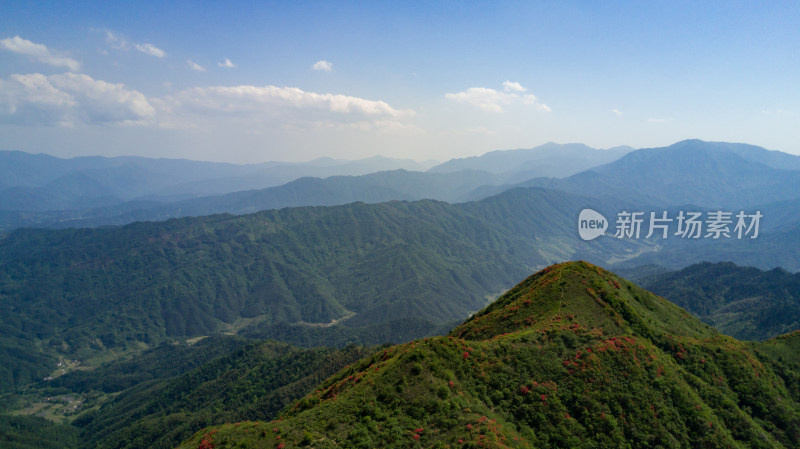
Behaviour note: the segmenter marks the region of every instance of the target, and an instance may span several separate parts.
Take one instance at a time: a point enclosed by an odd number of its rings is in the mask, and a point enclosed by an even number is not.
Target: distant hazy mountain
[[[644,203],[666,205],[683,205],[690,204],[707,207],[737,206],[742,207],[800,198],[800,156],[773,152],[754,146],[686,140],[667,147],[636,150],[611,163],[561,179],[545,178],[534,179],[519,185],[555,188],[580,194],[632,199]]]
[[[800,157],[775,150],[766,150],[761,147],[746,144],[706,142],[706,144],[717,146],[727,151],[734,152],[749,161],[757,162],[770,167],[783,170],[800,170]]]
[[[249,165],[203,162],[178,159],[156,159],[136,157],[80,157],[64,159],[42,154],[31,154],[15,151],[0,151],[0,210],[34,212],[84,209],[115,205],[136,199],[171,201],[201,196],[218,195],[237,191],[275,186],[306,176],[359,175],[382,170],[404,169],[409,170],[426,170],[431,163],[422,164],[406,159],[394,159],[378,156],[355,161],[338,160],[324,158],[305,163],[289,163],[273,162]]]
[[[644,252],[613,266],[617,270],[624,270],[627,275],[643,283],[648,274],[655,274],[656,270],[642,270],[630,271],[637,266],[652,265],[674,270],[702,262],[720,262],[733,261],[741,265],[753,266],[763,270],[769,270],[779,267],[795,272],[800,271],[800,198],[796,199],[748,206],[723,207],[719,209],[735,213],[743,208],[749,213],[759,210],[763,216],[760,221],[758,238],[723,238],[715,240],[711,238],[685,239],[673,236],[656,242],[655,251]],[[675,217],[678,210],[686,210],[690,209],[704,213],[719,210],[715,208],[701,208],[693,206],[667,208],[669,216]],[[651,206],[638,206],[639,210],[662,210]],[[617,210],[622,210],[625,206],[619,206]]]
[[[32,154],[16,151],[0,151],[0,174],[6,189],[17,188],[19,192],[28,191],[32,198],[39,194],[44,200],[53,195],[60,198],[69,205],[70,201],[80,201],[80,197],[115,196],[122,200],[128,200],[139,196],[151,194],[175,184],[247,173],[258,167],[173,159],[155,159],[135,157],[80,157],[64,159],[42,154]],[[18,208],[16,203],[11,203],[19,210],[48,210],[59,204],[24,203]],[[0,192],[5,202],[11,201],[4,192]],[[6,202],[2,208],[9,211],[10,207]]]
[[[158,186],[165,183],[167,168],[179,173],[181,164],[194,164],[188,161],[164,161],[163,167],[154,160],[144,160],[146,166],[125,164],[107,169],[95,168],[98,163],[120,162],[116,159],[90,158],[67,161],[92,166],[82,171],[50,173],[58,177],[43,187],[8,187],[0,193],[0,230],[6,231],[25,226],[56,227],[96,226],[221,213],[238,214],[285,207],[344,204],[355,201],[374,202],[428,198],[456,202],[482,199],[509,190],[508,178],[525,174],[526,164],[541,163],[543,168],[553,161],[544,156],[559,151],[573,160],[572,167],[618,152],[627,154],[612,162],[563,178],[535,178],[515,186],[536,186],[565,191],[588,197],[604,197],[619,203],[673,207],[730,208],[771,207],[771,220],[765,220],[765,229],[774,226],[793,227],[792,221],[800,211],[800,182],[800,157],[747,145],[686,140],[667,147],[636,150],[594,150],[579,144],[563,145],[549,144],[535,149],[491,152],[480,158],[454,160],[433,168],[427,172],[392,170],[356,176],[305,177],[277,186],[198,197],[201,191],[223,191],[228,188],[256,185],[277,179],[278,175],[290,178],[302,172],[368,171],[386,165],[415,165],[413,161],[392,160],[378,157],[349,162],[321,159],[305,164],[263,164],[259,166],[223,166],[223,171],[252,170],[244,174],[183,182],[184,178],[207,176],[215,166],[201,164],[194,175],[175,175],[173,184],[148,194],[143,186]],[[487,170],[449,171],[460,166],[479,166]],[[516,174],[501,171],[516,166]],[[133,200],[123,200],[135,193]]]
[[[286,207],[332,205],[343,204],[359,201],[370,203],[398,200],[434,199],[451,202],[459,201],[465,192],[473,189],[478,186],[497,183],[498,177],[482,171],[467,170],[443,174],[434,174],[416,171],[393,170],[373,173],[357,176],[332,176],[324,179],[307,177],[301,178],[281,186],[265,189],[231,193],[220,197],[200,198],[177,203],[173,206],[181,209],[183,215],[204,215],[223,212],[239,214]]]
[[[470,170],[438,174],[415,171],[393,170],[357,176],[332,176],[325,179],[306,177],[295,180],[281,186],[230,193],[225,195],[204,197],[165,203],[141,200],[84,210],[35,213],[0,213],[0,228],[12,229],[20,226],[63,227],[76,227],[125,224],[137,221],[156,221],[187,216],[199,216],[220,213],[242,214],[287,207],[340,205],[358,201],[370,203],[398,200],[434,199],[451,202],[462,200],[464,193],[483,185],[494,184],[500,181],[497,176],[484,172]]]
[[[606,164],[619,158],[634,149],[630,147],[617,147],[606,150],[597,150],[582,144],[564,144],[548,143],[531,149],[506,150],[492,151],[481,156],[453,159],[433,167],[429,171],[437,173],[443,173],[464,170],[482,170],[504,177],[506,184],[511,184],[537,177],[550,177],[561,178],[596,166]]]
[[[245,173],[205,180],[189,182],[172,186],[159,193],[163,195],[177,195],[190,193],[194,196],[209,196],[279,186],[304,177],[326,178],[332,176],[358,176],[383,171],[399,170],[414,171],[425,171],[437,162],[433,161],[417,162],[410,159],[396,159],[379,156],[374,156],[369,158],[352,161],[327,158],[319,158],[309,162],[301,163],[270,163],[257,165],[253,171]]]
[[[730,262],[718,263],[703,262],[680,270],[652,275],[641,282],[643,286],[686,309],[723,333],[745,340],[763,340],[800,329],[800,273],[793,274],[778,268],[766,272],[752,267],[740,267]]]

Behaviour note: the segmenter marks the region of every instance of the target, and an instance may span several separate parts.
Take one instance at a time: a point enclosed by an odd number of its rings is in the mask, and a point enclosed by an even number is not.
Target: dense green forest
[[[11,416],[0,414],[0,446],[6,449],[67,449],[76,448],[80,446],[79,430],[71,426],[62,424],[56,424],[43,418],[27,416]]]
[[[745,340],[763,340],[800,329],[800,273],[790,273],[782,269],[763,271],[753,267],[740,267],[730,262],[722,263],[704,263],[693,265],[677,271],[654,274],[643,278],[641,285],[679,305],[723,333]]]
[[[257,342],[236,337],[219,336],[206,338],[193,345],[164,344],[130,360],[109,363],[91,371],[74,371],[48,382],[41,382],[4,398],[7,407],[31,409],[38,408],[52,420],[65,422],[60,425],[35,417],[1,415],[0,441],[15,441],[19,448],[45,447],[51,437],[59,432],[69,437],[60,442],[62,448],[172,448],[203,427],[239,420],[271,420],[282,409],[293,403],[330,375],[373,352],[363,347],[349,346],[340,350],[328,348],[303,349],[276,342]],[[79,404],[77,411],[68,408],[53,409],[51,405],[72,397],[72,403]]]
[[[582,197],[539,189],[518,189],[480,202],[457,205],[428,201],[285,209],[242,216],[222,215],[133,224],[117,228],[60,230],[18,230],[0,240],[0,311],[7,318],[3,321],[4,351],[11,352],[0,387],[3,391],[41,378],[54,369],[58,357],[72,357],[83,361],[110,350],[140,350],[174,338],[191,337],[226,331],[276,338],[312,346],[325,342],[372,344],[384,341],[399,342],[439,332],[442,325],[463,319],[536,268],[578,254],[604,256],[618,241],[589,246],[579,241],[572,231],[572,210],[581,208]],[[303,331],[288,325],[325,326],[336,320],[347,325],[341,329]],[[640,244],[622,242],[617,249],[637,248]],[[373,326],[391,321],[388,331]]]
[[[593,265],[580,262],[553,266],[533,275],[446,336],[428,338],[381,349],[331,377],[272,422],[242,422],[201,430],[180,448],[217,447],[285,448],[298,447],[570,447],[725,447],[758,448],[797,447],[800,442],[800,397],[797,336],[791,335],[759,344],[744,343],[718,333],[675,305]]]

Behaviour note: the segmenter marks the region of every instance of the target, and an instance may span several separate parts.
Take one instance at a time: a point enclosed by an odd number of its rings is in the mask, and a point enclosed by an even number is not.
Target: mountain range
[[[185,199],[281,185],[299,178],[311,176],[360,175],[385,170],[426,170],[432,163],[419,163],[406,159],[394,159],[377,156],[361,160],[349,161],[321,158],[305,163],[268,162],[259,164],[241,165],[173,159],[156,159],[137,157],[79,157],[63,159],[41,154],[31,154],[15,151],[0,151],[0,209],[6,213],[37,213],[80,210],[116,206],[132,201],[145,204],[177,201]]]
[[[62,354],[86,359],[109,350],[160,344],[164,339],[194,337],[224,331],[312,346],[322,342],[374,344],[386,341],[398,342],[436,333],[478,309],[531,271],[559,261],[581,259],[611,267],[632,267],[654,263],[675,270],[700,261],[729,261],[762,269],[800,270],[800,217],[785,213],[800,205],[798,198],[764,205],[764,225],[758,239],[616,239],[609,233],[593,241],[582,241],[576,233],[577,213],[587,207],[613,218],[619,210],[651,207],[632,198],[578,195],[558,190],[531,187],[514,188],[479,201],[454,204],[429,200],[270,210],[248,215],[216,215],[106,228],[14,231],[0,240],[0,302],[4,315],[1,351],[8,361],[0,371],[0,385],[8,389],[48,375]],[[689,161],[740,160],[723,146],[692,141],[677,144],[676,161],[691,151],[703,154]],[[663,165],[665,149],[654,151],[637,150],[598,170],[607,172],[612,164],[632,165],[628,158],[655,155],[654,166]],[[720,175],[719,191],[734,199],[738,187]],[[698,186],[709,181],[698,174],[709,167],[685,161],[684,171],[701,177]],[[762,329],[746,338],[772,336],[774,331]],[[782,223],[769,222],[772,215],[784,218]],[[413,172],[395,172],[400,180]],[[714,193],[701,202],[714,204]],[[765,171],[776,170],[765,165],[756,167]],[[436,176],[461,176],[456,172]]]
[[[551,143],[528,150],[509,150],[490,153],[458,170],[452,170],[448,162],[425,171],[433,162],[418,163],[408,160],[386,158],[378,156],[357,161],[341,161],[323,158],[306,163],[271,163],[244,165],[124,157],[114,158],[87,157],[66,159],[15,152],[0,152],[0,170],[5,177],[0,186],[0,230],[10,230],[20,227],[85,227],[222,213],[246,213],[265,209],[301,206],[346,204],[353,201],[376,202],[396,200],[435,199],[453,202],[483,198],[472,192],[481,187],[525,180],[537,173],[555,172],[568,174],[621,157],[626,149],[597,150],[581,145],[560,145]],[[485,167],[484,158],[492,162]]]
[[[706,208],[757,207],[784,202],[782,209],[797,209],[800,189],[800,157],[749,145],[686,140],[664,148],[595,150],[579,144],[548,144],[528,150],[512,150],[492,152],[480,157],[453,160],[433,167],[426,172],[397,169],[364,174],[339,176],[337,170],[357,170],[376,166],[362,161],[332,165],[278,165],[270,167],[291,178],[299,169],[328,171],[324,178],[303,177],[278,186],[233,192],[235,181],[213,196],[204,195],[205,187],[186,190],[173,185],[171,194],[124,196],[120,191],[143,193],[137,183],[166,182],[151,171],[117,173],[131,167],[107,169],[104,181],[83,171],[59,178],[48,188],[14,187],[5,191],[7,206],[0,208],[0,231],[26,226],[49,227],[80,227],[125,224],[136,221],[156,221],[187,216],[198,216],[220,213],[242,214],[267,209],[304,206],[337,205],[358,201],[373,203],[394,200],[435,199],[450,202],[474,201],[498,194],[515,187],[541,187],[565,191],[588,197],[604,197],[640,206],[689,206]],[[263,184],[272,179],[261,170],[248,166],[223,166],[221,171],[251,171],[227,179],[259,178]],[[214,178],[194,181],[197,186],[215,185]],[[124,186],[108,186],[108,180],[123,180]],[[402,165],[407,161],[380,159],[388,164]],[[199,177],[212,168],[203,165],[204,170],[196,170]],[[529,177],[546,172],[549,177]],[[168,161],[173,165],[189,161]],[[156,164],[155,160],[145,160],[149,164]]]
[[[3,217],[69,229],[10,229],[0,236],[0,407],[6,410],[63,408],[68,426],[0,416],[0,435],[26,440],[40,424],[43,434],[90,441],[95,447],[147,447],[160,437],[167,448],[201,427],[232,420],[273,419],[279,409],[346,364],[316,364],[326,358],[354,361],[369,355],[372,365],[386,362],[398,370],[378,393],[355,389],[342,409],[318,407],[320,390],[348,393],[341,372],[282,416],[289,428],[240,425],[257,434],[277,428],[285,443],[271,440],[271,447],[310,444],[372,447],[375,434],[396,446],[478,444],[515,446],[514,437],[551,447],[617,447],[620,440],[641,441],[651,446],[684,447],[687,440],[725,447],[791,447],[797,445],[797,334],[771,338],[797,328],[796,274],[800,270],[800,158],[756,147],[686,140],[662,149],[615,149],[622,154],[617,160],[557,179],[535,178],[516,184],[506,167],[531,169],[515,157],[533,150],[451,162],[427,172],[399,169],[359,175],[299,178],[287,184],[218,196],[186,198],[150,196],[119,202],[122,197],[108,189],[109,206],[82,210],[5,211]],[[614,357],[596,362],[611,371],[611,385],[582,405],[576,393],[560,397],[555,411],[534,409],[506,390],[537,387],[507,373],[519,372],[534,379],[533,365],[542,365],[553,381],[580,390],[550,363],[576,359],[578,347],[600,348],[610,339],[630,338],[641,353],[667,362],[653,366]],[[622,211],[665,212],[726,210],[764,213],[758,238],[614,238],[615,217]],[[85,186],[120,180],[136,187],[141,179],[127,164],[116,176],[93,176],[94,164],[108,163],[104,158],[71,161],[79,166],[74,173],[47,169],[30,182],[90,180]],[[679,304],[723,333],[760,343],[744,343],[718,333],[682,311],[616,276],[585,263],[557,265],[528,279],[495,302],[493,300],[530,273],[556,262],[579,259],[631,273],[646,287]],[[605,217],[609,227],[603,237],[582,241],[577,232],[578,212],[588,207]],[[345,411],[373,393],[376,410],[331,427],[328,416],[350,416]],[[267,444],[239,434],[236,425],[213,433],[214,444]],[[682,392],[660,390],[649,397],[620,395],[619,391],[641,390],[662,377]],[[498,355],[483,359],[478,377],[468,382],[462,365],[480,351]],[[302,380],[270,405],[257,405],[265,389],[281,388]],[[650,400],[665,420],[645,421],[642,412],[630,405]],[[378,362],[374,350],[348,346],[405,343]],[[264,346],[240,338],[270,338],[309,348],[328,344],[330,353],[275,343]],[[471,420],[462,409],[480,410],[504,439]],[[755,390],[733,379],[752,368],[763,383]],[[63,190],[71,200],[96,204],[88,189]],[[220,173],[200,163],[196,180],[174,179],[186,185],[211,181],[203,173]],[[366,376],[362,362],[345,369],[355,378],[377,381]],[[583,410],[616,417],[613,423],[583,418]],[[5,184],[4,192],[32,192],[43,187]],[[484,430],[457,437],[452,422]],[[451,384],[442,392],[438,380],[457,381],[465,386],[454,395]],[[186,444],[201,447],[212,429]],[[159,364],[160,356],[175,359],[175,370]],[[317,412],[324,429],[303,420]],[[152,378],[140,378],[143,365],[155,369]],[[682,404],[699,404],[702,412],[685,411]],[[296,376],[284,376],[276,366],[288,366]],[[570,145],[564,152],[598,151]],[[483,164],[492,170],[471,170],[469,164]],[[599,404],[615,403],[614,416]],[[413,385],[395,383],[400,377],[414,380]],[[439,405],[414,398],[440,398]],[[226,402],[217,390],[238,399]],[[433,424],[414,424],[429,415]],[[557,316],[544,320],[559,303]],[[210,397],[213,410],[201,410]],[[516,319],[517,310],[525,311],[525,319]],[[413,408],[396,406],[408,399]]]

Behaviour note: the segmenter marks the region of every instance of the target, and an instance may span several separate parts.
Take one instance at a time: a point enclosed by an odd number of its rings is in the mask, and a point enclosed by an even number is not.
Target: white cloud
[[[503,112],[502,104],[509,104],[516,100],[518,96],[513,94],[504,93],[490,88],[474,87],[458,93],[449,93],[444,96],[447,98],[462,103],[467,103],[490,112]]]
[[[201,72],[205,72],[206,70],[204,67],[196,63],[191,60],[187,60],[189,67],[193,70]]]
[[[232,60],[225,58],[224,62],[218,62],[218,66],[220,67],[229,68],[233,68],[238,66],[230,61]]]
[[[135,44],[135,48],[139,51],[146,54],[159,58],[163,58],[167,55],[165,51],[149,43],[142,44]]]
[[[523,92],[527,91],[527,89],[517,82],[505,81],[503,84],[504,90],[507,92]]]
[[[10,76],[8,80],[0,80],[0,121],[22,124],[72,126],[83,123],[88,124],[141,124],[155,116],[155,110],[145,96],[138,91],[127,89],[121,84],[114,84],[92,78],[83,74],[67,73],[47,76],[39,73],[25,75],[15,74]]]
[[[44,45],[35,43],[17,36],[0,40],[0,49],[1,49],[28,56],[38,61],[52,66],[63,67],[73,71],[80,71],[80,63],[71,58],[54,54]]]
[[[386,102],[339,94],[309,92],[295,87],[255,86],[250,85],[197,87],[186,89],[162,98],[150,98],[121,84],[110,83],[81,74],[69,73],[50,75],[35,73],[26,75],[16,74],[4,79],[0,77],[0,123],[72,127],[84,124],[109,125],[151,125],[166,128],[196,129],[203,130],[218,127],[243,126],[254,131],[271,129],[305,129],[323,124],[327,127],[393,134],[412,135],[425,132],[405,120],[416,113],[412,110],[394,108]]]
[[[276,128],[306,129],[310,126],[314,127],[360,129],[367,131],[387,132],[414,131],[403,120],[414,115],[414,111],[394,108],[385,102],[338,94],[309,92],[293,87],[239,85],[241,86],[214,86],[189,88],[153,102],[161,113],[158,118],[160,126],[168,128],[197,128],[212,127],[227,123],[223,126],[242,125],[253,129]]]
[[[320,60],[315,63],[312,67],[313,70],[318,71],[324,71],[329,72],[333,70],[333,65],[331,62],[324,60]]]
[[[449,93],[445,94],[446,98],[457,102],[470,104],[490,112],[499,113],[504,111],[503,106],[519,103],[526,105],[533,105],[542,112],[550,112],[551,110],[547,105],[539,102],[535,95],[517,93],[527,89],[518,84],[507,81],[503,83],[506,90],[513,90],[516,92],[501,92],[491,88],[479,87],[473,87],[458,93]]]
[[[119,50],[128,50],[129,44],[127,40],[123,37],[112,32],[112,31],[106,29],[104,30],[95,30],[98,31],[105,32],[106,36],[106,42],[113,48]]]
[[[337,94],[307,92],[298,88],[290,87],[239,85],[241,86],[222,86],[200,87],[187,89],[168,99],[170,103],[197,110],[234,114],[239,113],[249,113],[284,108],[323,111],[336,114],[383,117],[399,117],[412,115],[413,111],[395,109],[384,102]]]
[[[104,28],[90,28],[91,31],[105,34],[105,41],[113,49],[121,51],[128,51],[132,45],[136,50],[145,54],[159,58],[163,58],[167,56],[167,53],[163,50],[150,43],[132,43],[123,35]]]
[[[611,110],[611,112],[618,116],[622,116],[624,114],[618,109],[615,108]]]

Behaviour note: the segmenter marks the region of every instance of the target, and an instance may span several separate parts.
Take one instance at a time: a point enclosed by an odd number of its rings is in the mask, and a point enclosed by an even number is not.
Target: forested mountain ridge
[[[797,389],[797,361],[773,358],[779,353],[798,349],[792,335],[755,346],[721,335],[680,308],[596,266],[577,261],[546,268],[518,285],[445,337],[435,337],[383,349],[331,377],[271,423],[247,422],[203,429],[180,448],[245,446],[254,448],[331,447],[595,447],[796,447],[800,440],[800,393]]]
[[[505,253],[520,240],[447,203],[424,201],[413,203],[396,202],[377,205],[354,204],[332,208],[305,208],[263,212],[248,216],[218,216],[134,224],[119,228],[53,231],[20,229],[0,241],[0,304],[3,308],[3,348],[15,362],[3,365],[4,388],[44,377],[55,367],[55,354],[66,353],[82,359],[105,348],[157,343],[169,337],[194,336],[256,324],[303,323],[327,324],[350,316],[353,325],[367,325],[410,317],[425,317],[429,327],[460,318],[481,307],[492,293],[498,293],[524,275],[527,265],[545,264],[545,259],[533,251],[524,254],[525,262]]]
[[[686,309],[721,332],[743,340],[763,340],[800,329],[800,273],[791,273],[779,268],[763,271],[753,267],[740,267],[730,262],[710,263],[706,262],[689,266],[680,270],[665,272],[645,277],[641,281],[641,285]]]

